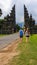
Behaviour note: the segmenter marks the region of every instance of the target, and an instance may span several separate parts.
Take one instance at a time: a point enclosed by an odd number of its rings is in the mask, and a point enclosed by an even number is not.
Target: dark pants
[[[23,38],[23,34],[22,36],[19,37],[22,38]]]

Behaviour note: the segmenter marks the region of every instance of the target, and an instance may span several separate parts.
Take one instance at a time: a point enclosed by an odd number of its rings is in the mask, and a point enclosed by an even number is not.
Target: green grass
[[[20,52],[20,54],[19,55],[12,58],[11,61],[9,61],[8,65],[37,65],[37,34],[30,36],[29,43],[26,43],[25,41],[25,37],[23,37],[23,39],[22,43],[19,43],[17,50],[21,51]]]
[[[14,32],[16,33],[8,34],[0,34],[0,37],[11,35],[18,33],[19,32]]]
[[[0,34],[0,37],[7,36],[9,34]]]

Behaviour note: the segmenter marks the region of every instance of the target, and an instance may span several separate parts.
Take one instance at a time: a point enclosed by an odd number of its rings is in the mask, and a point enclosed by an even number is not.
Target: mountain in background
[[[24,27],[24,22],[20,22],[22,23],[17,23],[21,28]]]
[[[24,27],[24,22],[20,22],[22,23],[17,23],[21,28]],[[36,26],[37,24],[37,23],[35,24]]]

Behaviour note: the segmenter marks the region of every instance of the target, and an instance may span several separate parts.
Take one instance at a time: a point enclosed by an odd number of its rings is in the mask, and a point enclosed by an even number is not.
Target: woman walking
[[[28,27],[25,32],[26,39],[26,43],[30,42],[29,41],[29,39],[30,33]]]

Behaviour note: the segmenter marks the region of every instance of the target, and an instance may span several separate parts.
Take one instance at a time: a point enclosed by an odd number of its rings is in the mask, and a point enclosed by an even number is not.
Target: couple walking
[[[25,34],[26,40],[26,42],[29,42],[29,39],[30,33],[28,28],[25,29],[24,27],[24,31],[21,29],[20,28],[19,35],[22,41],[22,39],[24,34]]]

